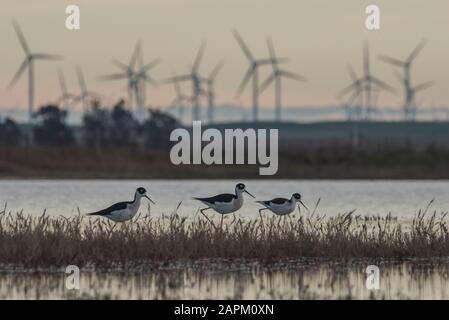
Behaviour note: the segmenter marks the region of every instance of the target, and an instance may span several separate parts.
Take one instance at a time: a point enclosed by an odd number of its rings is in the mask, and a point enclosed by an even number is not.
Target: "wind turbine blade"
[[[240,96],[243,91],[245,88],[250,78],[253,73],[253,69],[250,67],[246,73],[239,86],[237,92],[237,96]]]
[[[87,89],[83,73],[81,67],[77,66],[76,68],[77,76],[79,84],[79,85],[81,89],[82,94],[86,93]]]
[[[379,87],[385,90],[392,92],[396,92],[396,90],[392,87],[383,81],[375,77],[370,77],[370,81],[377,85]]]
[[[382,61],[389,64],[401,67],[403,67],[406,63],[397,59],[382,55],[378,56],[378,58]]]
[[[267,44],[270,57],[273,61],[273,65],[276,66],[277,66],[276,56],[274,47],[273,42],[271,37],[267,37]]]
[[[60,55],[48,54],[43,53],[39,53],[37,54],[32,54],[33,57],[37,59],[48,60],[62,60],[63,58],[64,57]]]
[[[280,57],[282,58],[270,59],[272,58],[266,59],[262,59],[256,60],[256,63],[260,65],[271,64],[285,63],[290,61],[290,59],[285,57]]]
[[[64,76],[61,70],[59,68],[58,73],[58,77],[61,90],[64,97],[67,95],[67,89]]]
[[[22,31],[19,25],[16,20],[13,20],[12,22],[13,28],[14,28],[22,47],[26,55],[30,55],[30,51],[24,36]]]
[[[238,32],[236,30],[232,30],[232,32],[236,40],[247,58],[251,63],[252,61],[253,63],[254,59],[249,49]]]
[[[352,81],[355,82],[359,79],[358,78],[352,66],[348,64],[347,66],[347,70],[349,74]]]
[[[360,95],[362,91],[362,89],[363,88],[359,87],[355,89],[353,93],[350,97],[347,102],[348,105],[352,105],[355,99],[357,99]]]
[[[148,71],[153,68],[161,62],[161,59],[159,58],[157,58],[155,59],[149,63],[145,65],[141,68],[140,68],[139,72],[143,72],[144,73]]]
[[[363,60],[364,70],[365,76],[369,76],[370,74],[370,63],[369,48],[367,43],[365,41],[363,55]]]
[[[201,62],[202,56],[203,56],[206,44],[204,41],[201,44],[201,45],[194,61],[194,63],[192,69],[192,73],[195,73],[197,70]]]
[[[151,77],[147,75],[143,75],[144,80],[151,84],[152,85],[156,87],[158,86],[158,84],[156,80]]]
[[[415,59],[422,49],[423,49],[427,42],[427,40],[422,40],[412,52],[407,59],[407,62],[410,63]]]
[[[291,72],[282,70],[280,74],[285,77],[295,80],[299,81],[303,81],[307,80],[301,75]]]
[[[129,68],[133,69],[137,59],[140,54],[141,56],[141,40],[138,40],[136,44],[135,48],[132,54],[129,65]]]
[[[209,79],[212,80],[217,76],[224,64],[224,60],[223,59],[219,61],[212,71],[209,76]]]
[[[99,77],[100,80],[106,80],[104,81],[112,80],[116,80],[123,79],[127,78],[127,74],[110,74],[112,75],[107,75]]]
[[[176,76],[163,80],[164,83],[169,83],[185,81],[191,80],[191,75],[182,75],[180,76]]]
[[[430,82],[423,83],[419,85],[418,85],[412,89],[416,92],[424,90],[434,85],[434,82],[432,81],[428,81]]]
[[[274,73],[272,73],[263,83],[259,88],[259,92],[262,92],[266,90],[270,84],[274,81],[276,77]]]
[[[119,68],[125,71],[128,71],[130,67],[129,67],[125,64],[115,59],[111,61],[113,62],[112,63]]]
[[[24,71],[28,65],[28,61],[26,58],[20,66],[18,70],[15,74],[8,86],[8,89],[11,89],[15,84],[17,82],[21,75]]]
[[[337,95],[338,97],[342,97],[349,93],[356,88],[357,88],[357,87],[356,83],[354,83],[341,90]]]

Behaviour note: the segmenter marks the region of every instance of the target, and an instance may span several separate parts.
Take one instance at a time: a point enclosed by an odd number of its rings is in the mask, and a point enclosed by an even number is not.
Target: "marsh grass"
[[[236,215],[227,216],[221,228],[218,215],[210,216],[213,225],[197,212],[190,217],[182,216],[177,213],[178,207],[171,215],[153,216],[149,210],[146,214],[140,214],[131,221],[119,225],[105,219],[88,217],[80,214],[72,217],[50,216],[45,212],[40,216],[27,215],[22,212],[12,213],[5,208],[0,214],[0,264],[27,267],[60,267],[72,264],[80,266],[110,267],[149,265],[154,262],[165,263],[172,261],[210,259],[220,259],[237,260],[242,259],[255,260],[265,263],[306,257],[331,259],[374,258],[400,259],[442,257],[449,256],[449,245],[447,213],[428,212],[431,202],[425,210],[420,210],[409,223],[400,222],[390,214],[383,216],[364,216],[351,212],[329,217],[317,213],[316,209],[309,213],[297,216],[279,218],[272,215],[265,215],[263,221],[259,218],[247,218]]]

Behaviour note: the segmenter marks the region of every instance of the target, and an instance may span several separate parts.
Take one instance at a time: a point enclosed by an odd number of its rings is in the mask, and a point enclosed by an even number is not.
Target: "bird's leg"
[[[200,210],[201,214],[205,217],[214,228],[217,229],[217,227],[215,225],[208,217],[204,212],[205,211],[212,208],[209,207],[207,208],[205,208]]]
[[[293,221],[291,215],[291,214],[288,215],[290,222],[290,226],[292,229],[293,225]]]
[[[223,213],[221,216],[220,229],[220,231],[222,231],[222,227],[224,215]]]
[[[263,219],[262,212],[263,210],[267,210],[267,208],[261,208],[260,210],[259,208],[259,213],[261,220],[261,224],[263,228],[264,231],[265,229]]]

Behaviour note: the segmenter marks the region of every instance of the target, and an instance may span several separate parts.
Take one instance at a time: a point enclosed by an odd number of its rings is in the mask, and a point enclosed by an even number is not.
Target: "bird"
[[[140,187],[136,189],[133,201],[121,202],[115,204],[105,209],[95,212],[86,214],[89,216],[100,216],[105,217],[115,222],[123,222],[132,219],[135,215],[139,209],[141,201],[143,197],[147,198],[151,203],[156,204],[152,199],[150,199],[145,188]]]
[[[207,207],[200,210],[201,214],[214,226],[215,226],[212,222],[207,216],[204,212],[205,211],[210,209],[214,210],[222,215],[221,220],[220,226],[222,226],[223,219],[224,215],[234,212],[238,210],[242,207],[243,203],[243,193],[246,193],[252,197],[255,198],[251,193],[246,190],[246,186],[242,183],[238,183],[235,187],[235,194],[221,194],[211,197],[204,198],[200,198],[194,197],[193,199],[200,201],[206,205]]]
[[[301,195],[298,193],[294,193],[290,199],[282,198],[275,198],[271,200],[261,201],[255,201],[260,204],[266,207],[259,209],[259,213],[263,222],[262,215],[262,210],[269,210],[280,217],[288,215],[294,211],[296,207],[296,203],[298,205],[298,209],[300,212],[300,204],[308,210],[308,209],[301,199]]]

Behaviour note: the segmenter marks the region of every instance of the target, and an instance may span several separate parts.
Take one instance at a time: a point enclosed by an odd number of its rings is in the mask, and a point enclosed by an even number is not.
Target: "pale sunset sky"
[[[393,74],[394,68],[379,61],[376,55],[386,54],[403,60],[422,39],[428,39],[428,43],[416,60],[413,70],[415,85],[432,79],[436,84],[421,94],[416,100],[431,104],[446,105],[449,98],[449,68],[449,0],[370,0],[113,0],[39,0],[1,0],[0,18],[0,107],[16,107],[25,109],[27,101],[27,77],[25,73],[11,91],[7,89],[8,83],[25,57],[11,24],[13,18],[19,22],[32,51],[61,54],[66,58],[60,62],[38,61],[36,67],[36,103],[40,105],[56,99],[60,92],[56,71],[61,68],[65,74],[69,91],[75,93],[79,90],[75,75],[75,66],[79,65],[83,68],[89,89],[105,95],[107,104],[126,96],[126,81],[100,82],[98,76],[120,71],[110,62],[114,58],[127,63],[138,39],[142,40],[146,62],[161,56],[162,62],[151,74],[157,79],[168,77],[172,72],[185,73],[191,65],[202,39],[208,42],[200,70],[206,76],[220,59],[225,58],[225,64],[216,84],[217,104],[250,104],[250,86],[239,100],[235,100],[235,91],[247,68],[247,61],[231,33],[232,28],[237,29],[248,44],[254,56],[263,58],[268,56],[266,37],[271,35],[279,56],[287,56],[292,60],[284,67],[309,79],[304,83],[285,81],[283,103],[287,106],[315,106],[336,104],[336,93],[349,83],[345,65],[351,62],[360,75],[362,66],[362,45],[365,40],[369,42],[371,53],[371,69],[374,74],[399,90],[397,95],[385,93],[380,97],[380,105],[400,106],[402,99],[400,86]],[[156,106],[168,104],[174,97],[173,86],[165,85],[157,88],[147,87],[147,103]],[[368,31],[365,27],[365,6],[375,4],[381,8],[381,31]],[[81,31],[70,31],[65,28],[65,7],[70,4],[79,5],[81,12]],[[262,108],[273,104],[273,91],[271,87],[261,97]],[[267,66],[261,74],[262,81],[271,69]],[[183,89],[187,94],[191,87],[186,84]]]

